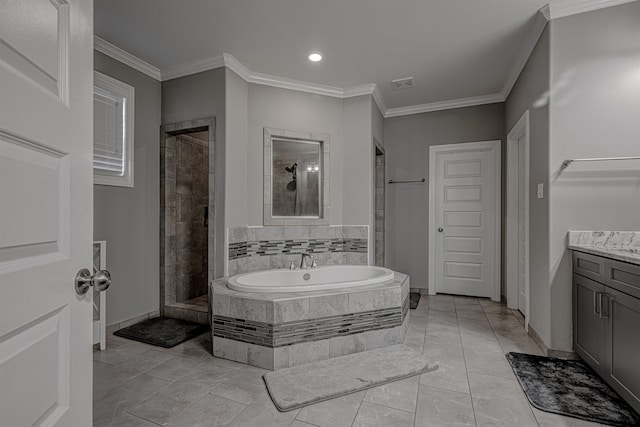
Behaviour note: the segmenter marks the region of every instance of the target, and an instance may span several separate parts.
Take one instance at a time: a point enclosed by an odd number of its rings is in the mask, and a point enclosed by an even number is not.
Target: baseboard
[[[419,293],[419,294],[427,296],[428,294],[428,289],[426,288],[410,288],[410,292],[413,293]]]
[[[548,348],[538,334],[531,325],[532,324],[529,324],[528,329],[528,334],[534,341],[542,351],[544,355],[548,355]]]
[[[564,359],[579,359],[579,356],[575,352],[571,351],[560,350],[552,349],[548,348],[535,330],[529,324],[528,331],[529,335],[535,342],[546,356]]]
[[[142,314],[120,322],[109,325],[106,328],[106,334],[109,335],[118,330],[146,320],[160,316],[159,310],[155,310],[150,312]]]

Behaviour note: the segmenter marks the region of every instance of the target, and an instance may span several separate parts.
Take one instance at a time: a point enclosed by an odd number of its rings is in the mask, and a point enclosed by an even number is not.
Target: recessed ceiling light
[[[309,60],[313,62],[317,62],[321,61],[322,57],[319,53],[313,53],[308,56]]]

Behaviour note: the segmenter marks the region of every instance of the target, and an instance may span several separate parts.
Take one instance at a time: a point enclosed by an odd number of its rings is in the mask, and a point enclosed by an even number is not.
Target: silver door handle
[[[111,274],[106,270],[101,270],[92,275],[89,269],[84,268],[84,269],[79,270],[75,278],[75,290],[78,295],[83,295],[87,293],[90,286],[93,286],[96,291],[100,292],[106,290],[110,286],[111,280]]]
[[[442,232],[445,230],[441,227],[439,227],[438,230],[438,232]]]

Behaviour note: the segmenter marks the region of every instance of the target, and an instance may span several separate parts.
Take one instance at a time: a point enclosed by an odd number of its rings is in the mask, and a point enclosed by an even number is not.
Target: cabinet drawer
[[[601,283],[604,283],[605,275],[605,259],[594,255],[580,252],[573,250],[573,272]]]
[[[610,287],[640,299],[640,266],[614,260],[607,259],[605,262],[605,271],[603,283]]]

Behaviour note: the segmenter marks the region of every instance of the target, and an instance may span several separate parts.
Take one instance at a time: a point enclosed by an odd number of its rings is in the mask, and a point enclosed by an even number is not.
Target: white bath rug
[[[439,367],[408,346],[401,344],[297,366],[266,373],[263,377],[269,393],[277,409],[284,412],[292,410],[315,403],[331,399],[434,370]]]

